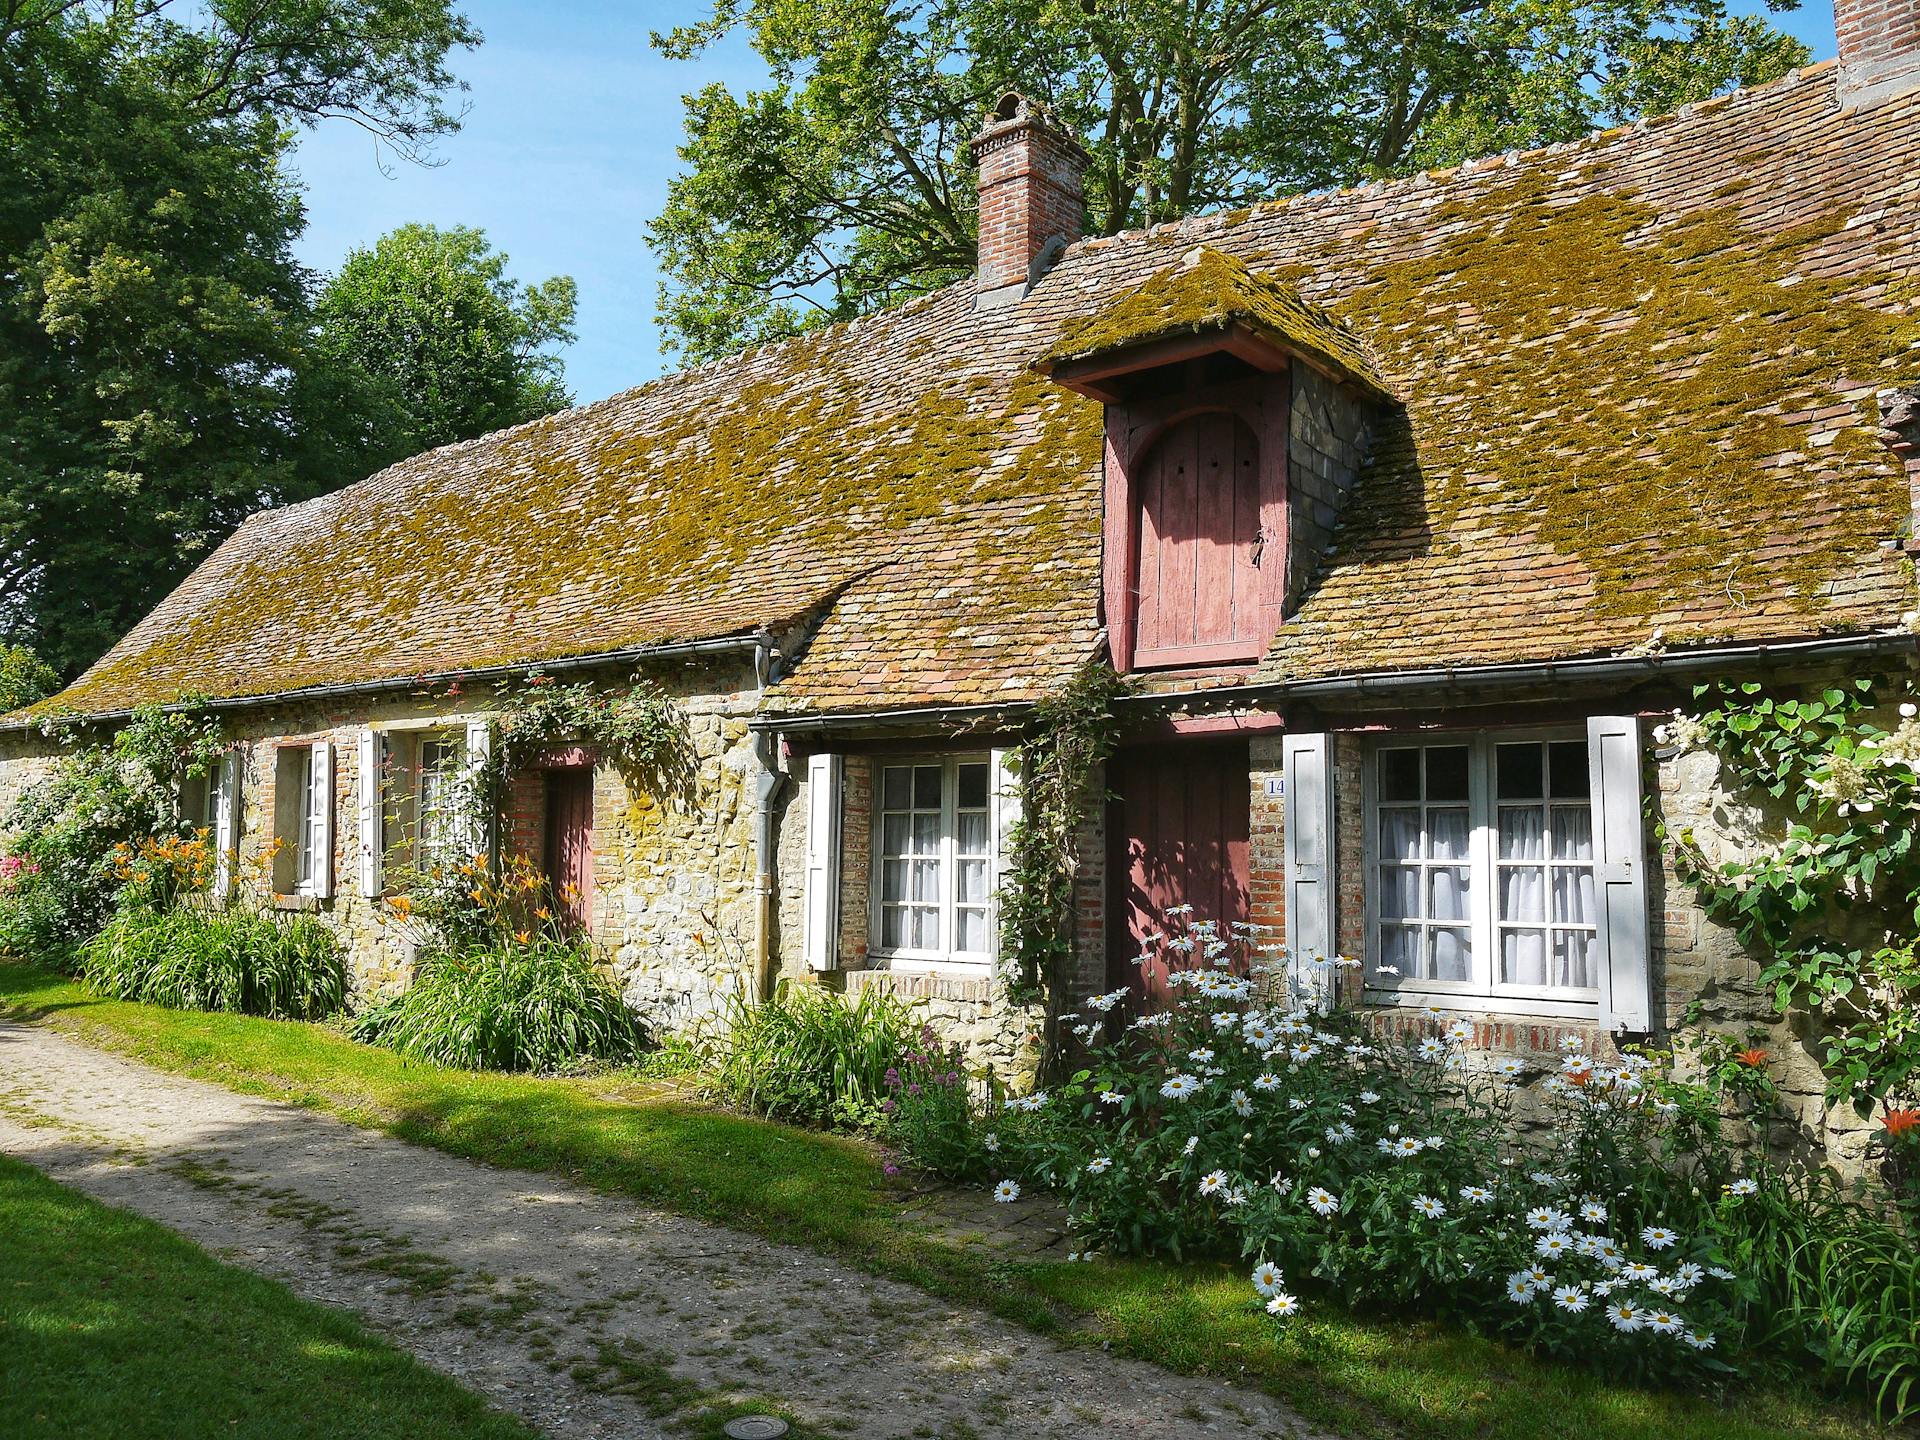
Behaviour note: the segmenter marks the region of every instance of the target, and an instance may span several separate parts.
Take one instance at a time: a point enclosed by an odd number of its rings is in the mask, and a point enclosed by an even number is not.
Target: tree
[[[559,276],[525,288],[507,276],[508,257],[493,250],[479,229],[407,225],[380,239],[372,249],[355,251],[320,292],[315,305],[317,384],[328,389],[320,403],[351,428],[317,423],[337,447],[331,463],[339,480],[350,480],[419,451],[552,413],[573,403],[562,383],[559,360],[546,347],[571,341],[577,294],[571,278]]]
[[[1088,210],[1099,234],[1295,191],[1395,175],[1500,149],[1544,144],[1781,74],[1806,60],[1804,48],[1760,19],[1729,16],[1719,0],[887,0],[720,0],[706,21],[654,39],[666,55],[689,59],[732,31],[744,31],[771,71],[772,84],[741,97],[716,84],[686,98],[685,164],[648,236],[663,264],[662,313],[673,343],[697,358],[874,309],[946,283],[972,265],[975,200],[966,143],[1001,92],[1017,88],[1052,105],[1089,145]]]
[[[290,411],[293,380],[305,362],[308,277],[291,256],[304,212],[282,165],[294,126],[343,117],[412,155],[456,123],[438,99],[451,86],[445,55],[479,38],[444,0],[206,0],[177,19],[171,0],[0,0],[0,638],[26,643],[69,676],[101,652],[253,508],[309,493]]]
[[[22,646],[0,646],[0,713],[10,712],[32,704],[52,694],[59,686],[59,675],[32,650]]]

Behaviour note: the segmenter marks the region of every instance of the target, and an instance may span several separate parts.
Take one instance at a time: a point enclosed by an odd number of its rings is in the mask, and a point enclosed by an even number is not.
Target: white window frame
[[[331,793],[323,796],[318,793],[319,781],[329,778],[324,773],[325,767],[315,765],[315,754],[312,747],[304,747],[304,758],[297,762],[296,771],[300,786],[300,806],[295,871],[295,894],[314,897],[322,893],[323,887],[319,867],[327,847],[328,809],[331,803]]]
[[[1497,911],[1499,869],[1494,766],[1497,745],[1527,742],[1589,742],[1584,729],[1554,726],[1507,730],[1420,731],[1369,736],[1363,752],[1362,818],[1365,910],[1365,999],[1370,1003],[1586,1019],[1597,1017],[1601,996],[1598,987],[1576,992],[1562,987],[1517,985],[1498,979],[1498,937],[1501,926]],[[1379,756],[1385,750],[1465,745],[1469,764],[1468,798],[1470,901],[1468,925],[1473,949],[1473,978],[1462,982],[1380,974],[1380,916]],[[1597,870],[1599,840],[1595,836],[1595,859],[1587,864]],[[1596,948],[1594,964],[1605,965],[1606,957]],[[1552,862],[1543,858],[1539,867],[1550,870]],[[1539,926],[1550,931],[1550,919]]]
[[[441,809],[460,786],[467,761],[464,731],[448,728],[420,732],[415,740],[410,791],[410,810],[407,839],[413,850],[415,867],[425,868],[436,863],[454,863],[460,859],[465,838],[454,823],[458,814]],[[441,797],[437,806],[429,806],[427,791],[430,776],[438,779]],[[435,769],[427,764],[429,746],[438,747],[442,754],[442,768]],[[441,833],[432,833],[431,823],[438,816]]]
[[[991,751],[873,756],[869,837],[870,871],[868,899],[869,955],[900,971],[962,971],[991,975],[998,957],[997,864],[1001,839],[996,774]],[[887,769],[939,766],[942,772],[940,864],[942,879],[939,909],[943,948],[934,950],[906,947],[886,947],[883,941],[885,909],[884,788]],[[988,886],[984,920],[988,947],[983,953],[948,949],[955,934],[959,872],[957,804],[959,767],[974,764],[986,766],[988,787],[985,809],[988,829],[986,859]]]

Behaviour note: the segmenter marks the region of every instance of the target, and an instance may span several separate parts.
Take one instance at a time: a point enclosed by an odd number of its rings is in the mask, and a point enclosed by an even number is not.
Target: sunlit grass
[[[1840,1440],[1875,1433],[1858,1414],[1809,1393],[1746,1389],[1713,1396],[1644,1391],[1539,1361],[1439,1322],[1347,1315],[1329,1297],[1313,1296],[1309,1317],[1276,1340],[1238,1269],[1208,1264],[1007,1262],[906,1223],[872,1148],[848,1137],[788,1128],[689,1100],[677,1087],[622,1075],[591,1079],[548,1079],[436,1069],[354,1043],[326,1027],[163,1010],[97,999],[44,969],[0,964],[0,1004],[172,1071],[329,1112],[409,1140],[497,1165],[555,1174],[669,1209],[827,1251],[1032,1327],[1195,1373],[1216,1375],[1271,1390],[1314,1420],[1348,1434],[1550,1440],[1577,1434],[1603,1440],[1774,1440],[1795,1435]]]

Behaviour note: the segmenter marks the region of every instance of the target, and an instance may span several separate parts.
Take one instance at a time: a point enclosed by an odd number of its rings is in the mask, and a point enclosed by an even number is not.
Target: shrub
[[[554,1071],[578,1067],[585,1062],[632,1063],[640,1057],[646,1033],[614,985],[598,968],[596,953],[585,940],[530,934],[526,940],[473,949],[445,950],[428,954],[407,990],[362,1014],[352,1028],[354,1038],[449,1067],[514,1071]]]
[[[326,926],[309,916],[270,916],[239,909],[208,911],[185,908],[159,911],[131,905],[119,912],[83,950],[83,977],[91,988],[115,998],[181,1009],[234,1012],[280,1019],[311,1020],[337,1012],[345,1001],[345,967],[337,940]]]
[[[696,1040],[710,1088],[728,1102],[781,1121],[841,1128],[872,1128],[880,1121],[889,1070],[898,1066],[917,1034],[910,1008],[875,989],[865,989],[851,1002],[816,986],[781,983],[770,1000],[756,1005],[743,994],[732,995],[717,1018]]]
[[[1472,1025],[1434,1012],[1409,1038],[1385,1040],[1352,1013],[1323,1013],[1273,990],[1279,947],[1258,944],[1250,926],[1228,938],[1203,921],[1166,943],[1175,1003],[1124,1022],[1126,990],[1094,997],[1075,1027],[1089,1061],[1066,1085],[977,1111],[930,1087],[899,1096],[892,1126],[910,1152],[938,1165],[975,1153],[989,1158],[980,1175],[1006,1177],[999,1194],[1017,1197],[1019,1182],[1052,1187],[1064,1201],[1080,1247],[1174,1255],[1236,1253],[1254,1267],[1250,1297],[1283,1321],[1300,1308],[1281,1276],[1355,1301],[1447,1316],[1528,1347],[1631,1378],[1714,1378],[1744,1366],[1816,1364],[1870,1388],[1890,1416],[1912,1411],[1917,1343],[1914,1238],[1895,1214],[1849,1197],[1829,1174],[1738,1151],[1722,1136],[1722,1093],[1674,1080],[1668,1055],[1636,1051],[1608,1062],[1569,1048],[1547,1074],[1470,1049]],[[1730,1059],[1737,1080],[1765,1063],[1751,1054]],[[1316,962],[1317,986],[1342,962]],[[1545,1125],[1529,1129],[1526,1109],[1544,1112]]]

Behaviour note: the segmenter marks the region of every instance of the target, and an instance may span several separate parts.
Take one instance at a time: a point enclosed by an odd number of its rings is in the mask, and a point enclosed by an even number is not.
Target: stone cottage
[[[395,846],[430,846],[434,789],[487,753],[497,685],[533,673],[618,686],[642,670],[676,696],[696,752],[685,792],[654,795],[582,745],[544,752],[514,774],[496,843],[567,879],[636,1007],[669,1024],[785,977],[914,996],[981,1057],[1018,1071],[1039,1053],[1041,1012],[1008,1001],[995,912],[1007,831],[1021,805],[1017,749],[1031,707],[1100,657],[1135,681],[1116,707],[1120,745],[1081,833],[1075,961],[1056,999],[1144,980],[1130,960],[1169,904],[1282,927],[1294,950],[1361,957],[1367,1003],[1468,1013],[1495,1044],[1546,1052],[1563,1035],[1660,1034],[1695,995],[1746,1005],[1755,964],[1697,910],[1652,837],[1657,818],[1710,819],[1712,767],[1662,754],[1649,723],[1705,676],[1796,678],[1906,665],[1913,652],[1920,361],[1920,0],[1841,0],[1839,61],[1576,143],[1094,240],[1079,236],[1084,151],[1043,109],[1009,95],[978,135],[981,246],[976,277],[872,317],[738,355],[548,419],[413,458],[332,495],[256,515],[56,701],[7,721],[6,789],[45,766],[50,713],[109,727],[136,706],[208,696],[240,744],[194,805],[233,857],[220,880],[325,916],[347,937],[363,991],[405,982],[416,940],[390,903]],[[1807,1122],[1851,1142],[1812,1097]]]

